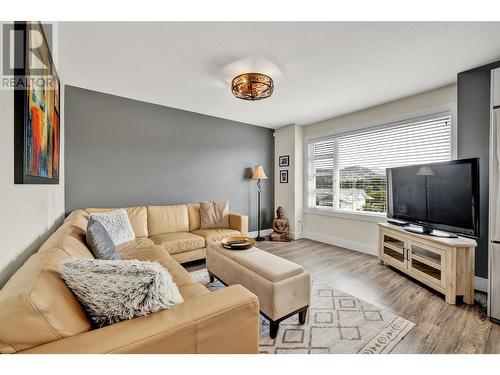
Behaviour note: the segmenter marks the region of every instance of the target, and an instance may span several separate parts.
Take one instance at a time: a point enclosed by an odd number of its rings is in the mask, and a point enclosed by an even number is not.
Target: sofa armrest
[[[256,296],[240,285],[234,285],[216,291],[192,298],[170,309],[118,323],[58,340],[25,350],[19,353],[169,353],[258,353],[259,337],[259,303]]]
[[[236,230],[240,231],[241,235],[243,236],[247,236],[248,234],[248,216],[246,215],[235,213],[229,213],[229,224],[230,228]]]

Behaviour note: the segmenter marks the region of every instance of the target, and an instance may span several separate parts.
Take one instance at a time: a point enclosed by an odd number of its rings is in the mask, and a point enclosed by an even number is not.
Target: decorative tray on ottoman
[[[221,243],[224,248],[234,250],[243,250],[248,249],[254,246],[256,241],[252,238],[248,237],[237,236],[233,236],[235,237],[229,237],[222,239]]]

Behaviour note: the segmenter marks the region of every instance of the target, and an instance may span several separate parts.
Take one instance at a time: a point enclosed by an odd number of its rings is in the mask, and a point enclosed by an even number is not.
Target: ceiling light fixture
[[[245,100],[249,100],[253,101],[267,98],[271,96],[273,92],[274,86],[273,80],[267,75],[259,73],[245,73],[237,76],[232,80],[232,84],[231,86],[233,95],[237,98]]]

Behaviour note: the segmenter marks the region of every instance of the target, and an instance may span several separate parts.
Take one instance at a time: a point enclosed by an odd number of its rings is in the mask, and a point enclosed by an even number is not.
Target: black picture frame
[[[61,127],[60,122],[60,81],[56,70],[51,53],[41,22],[32,22],[16,21],[14,24],[15,35],[14,42],[14,51],[15,67],[14,71],[15,81],[18,86],[21,81],[21,87],[14,87],[14,184],[59,184],[61,155],[60,148],[61,135],[60,131]],[[57,145],[54,149],[57,156],[57,166],[54,177],[47,177],[35,175],[28,173],[28,128],[30,124],[29,90],[27,84],[31,76],[28,57],[29,49],[28,31],[33,27],[37,27],[43,37],[43,46],[46,50],[47,61],[43,61],[50,67],[50,76],[53,82],[57,85],[56,94],[54,94],[54,112],[57,116],[57,137],[56,141]]]
[[[289,155],[282,155],[284,156],[279,156],[279,167],[288,167],[289,165]]]
[[[288,170],[280,170],[280,183],[288,183]]]

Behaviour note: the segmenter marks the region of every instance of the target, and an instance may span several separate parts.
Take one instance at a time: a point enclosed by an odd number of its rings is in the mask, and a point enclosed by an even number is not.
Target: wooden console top
[[[387,223],[378,223],[378,226],[397,231],[403,234],[410,235],[415,238],[418,238],[422,240],[436,243],[441,244],[446,246],[461,247],[476,247],[477,243],[475,240],[463,237],[453,238],[445,238],[426,235],[409,232],[405,230],[399,226]]]

